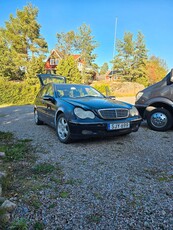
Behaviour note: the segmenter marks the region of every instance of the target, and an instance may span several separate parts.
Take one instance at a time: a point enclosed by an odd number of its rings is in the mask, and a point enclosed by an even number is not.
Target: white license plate
[[[116,130],[130,128],[130,123],[128,122],[124,123],[116,123],[108,124],[108,130]]]

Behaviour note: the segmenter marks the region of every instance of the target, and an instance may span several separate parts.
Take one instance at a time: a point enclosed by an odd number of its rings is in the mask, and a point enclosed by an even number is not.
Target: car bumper
[[[138,131],[140,125],[142,120],[141,118],[131,119],[130,118],[127,120],[120,120],[115,122],[111,121],[101,122],[91,122],[93,123],[85,122],[81,122],[73,121],[69,122],[69,125],[71,136],[72,139],[79,138],[97,137],[106,136],[115,136],[127,134],[129,133]],[[122,123],[124,122],[128,122],[130,123],[130,127],[129,128],[113,130],[108,130],[108,124],[111,123]]]
[[[138,110],[139,113],[142,118],[145,118],[145,111],[147,107],[147,105],[145,105],[135,104],[135,106]]]

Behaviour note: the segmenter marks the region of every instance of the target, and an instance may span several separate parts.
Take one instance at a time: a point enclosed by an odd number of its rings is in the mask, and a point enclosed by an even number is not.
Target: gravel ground
[[[15,211],[14,216],[28,218],[31,224],[31,230],[34,220],[43,221],[45,225],[45,229],[51,230],[58,229],[100,229],[104,230],[149,229],[173,229],[173,172],[173,131],[166,132],[162,133],[149,130],[143,123],[138,132],[122,137],[79,141],[66,145],[59,142],[53,129],[45,125],[41,126],[35,126],[33,119],[33,106],[9,107],[0,108],[1,113],[0,118],[0,131],[8,131],[13,132],[17,138],[24,139],[32,139],[32,145],[34,146],[39,157],[39,162],[48,162],[52,164],[58,163],[63,171],[63,181],[71,181],[71,183],[64,183],[58,187],[56,183],[52,181],[52,186],[37,191],[41,205],[34,213],[21,199],[17,200],[18,207]],[[68,196],[64,198],[59,195],[63,191],[68,191]],[[43,178],[45,185],[50,183],[50,179],[48,176]]]

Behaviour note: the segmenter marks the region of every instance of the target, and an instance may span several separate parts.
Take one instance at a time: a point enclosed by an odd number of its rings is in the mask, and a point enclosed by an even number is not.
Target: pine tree
[[[148,59],[146,46],[144,41],[144,37],[142,33],[140,32],[138,32],[137,39],[135,43],[134,59],[134,63],[132,67],[132,77],[133,75],[132,81],[134,81],[142,84],[146,86],[148,85],[148,78],[146,72],[146,67],[147,59]]]
[[[118,74],[123,78],[131,81],[132,75],[132,68],[134,53],[134,49],[133,34],[128,32],[124,34],[123,41],[118,40],[116,46],[117,44],[117,54],[115,57],[113,61],[113,69],[117,71]]]
[[[68,55],[73,54],[74,51],[75,53],[75,36],[76,36],[74,31],[70,31],[66,33],[62,32],[63,33],[57,33],[57,41],[58,39],[56,46],[57,50],[61,53],[62,58],[64,58]]]
[[[112,62],[114,70],[117,72],[117,75],[124,79],[128,81],[138,82],[143,84],[146,86],[148,83],[148,79],[146,73],[147,52],[146,46],[145,45],[143,33],[139,32],[138,33],[136,41],[133,40],[133,34],[131,33],[125,33],[124,36],[123,41],[119,40],[117,42],[117,54]]]
[[[77,67],[77,64],[73,57],[74,56],[67,56],[67,57],[61,60],[57,66],[56,70],[56,74],[61,75],[66,77],[68,83],[81,83],[82,76],[81,75]]]
[[[58,42],[56,46],[56,47],[61,54],[62,57],[65,58],[69,55],[75,53],[73,52],[80,54],[81,58],[83,61],[82,78],[82,82],[84,83],[88,83],[96,73],[95,74],[95,69],[97,69],[97,68],[94,62],[96,58],[96,55],[92,53],[94,50],[98,45],[96,41],[94,41],[94,36],[91,35],[91,31],[90,27],[85,24],[81,24],[83,25],[79,27],[77,32],[75,33],[74,31],[70,31],[66,33],[57,33],[57,38]]]
[[[84,63],[82,73],[83,82],[87,84],[91,77],[92,78],[93,72],[91,70],[91,69],[88,71],[87,69],[92,67],[96,58],[96,54],[93,54],[94,49],[98,46],[97,42],[94,40],[94,36],[92,36],[90,27],[85,24],[81,24],[83,25],[78,28],[78,32],[76,38],[76,48],[81,55],[82,60],[83,58]],[[90,72],[92,72],[91,74],[88,73]]]
[[[108,72],[109,66],[108,68],[108,63],[105,62],[101,67],[100,71],[100,75],[106,74],[107,70]]]
[[[47,51],[47,44],[45,40],[41,37],[40,32],[40,26],[36,20],[38,13],[38,9],[29,4],[23,8],[23,10],[17,10],[16,17],[10,14],[10,18],[8,22],[5,22],[5,28],[1,29],[2,41],[6,43],[5,50],[10,54],[8,58],[10,59],[11,63],[7,62],[5,63],[7,68],[9,69],[10,77],[12,79],[21,79],[26,76],[26,71],[29,67],[31,61],[32,63],[32,59],[40,58],[41,55],[43,60],[43,56]],[[6,70],[5,72],[1,72],[2,75],[6,74]],[[2,59],[0,56],[0,60]]]

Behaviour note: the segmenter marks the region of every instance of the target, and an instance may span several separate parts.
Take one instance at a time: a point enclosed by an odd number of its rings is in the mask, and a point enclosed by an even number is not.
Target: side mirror
[[[53,104],[55,100],[54,97],[48,95],[44,95],[43,98],[43,100],[51,101]]]
[[[173,83],[173,69],[171,69],[170,76],[170,82]]]
[[[106,96],[106,98],[114,100],[116,100],[116,97],[114,96]]]

